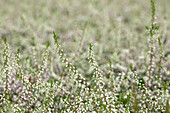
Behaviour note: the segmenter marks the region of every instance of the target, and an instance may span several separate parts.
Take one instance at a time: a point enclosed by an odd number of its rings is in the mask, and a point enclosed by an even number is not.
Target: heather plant
[[[164,67],[166,60],[164,50],[164,45],[156,18],[156,9],[154,0],[150,0],[151,8],[152,9],[150,26],[146,28],[149,34],[148,43],[148,59],[146,59],[146,64],[140,64],[145,69],[143,73],[138,67],[136,62],[130,61],[130,65],[128,64],[123,66],[122,63],[125,60],[121,57],[132,57],[126,54],[132,54],[127,50],[122,50],[113,53],[109,50],[110,54],[105,56],[104,44],[97,44],[104,42],[104,39],[95,39],[100,40],[98,43],[92,42],[90,43],[88,48],[85,48],[91,40],[85,40],[85,38],[89,36],[85,33],[90,29],[88,21],[84,26],[81,39],[78,40],[78,46],[74,55],[70,54],[68,48],[65,51],[61,42],[61,36],[60,32],[53,32],[53,40],[48,41],[41,48],[38,48],[38,43],[34,40],[38,35],[37,31],[34,34],[32,47],[31,45],[28,56],[23,55],[23,51],[24,47],[19,48],[15,53],[10,49],[9,42],[5,36],[3,38],[3,54],[0,54],[2,61],[0,61],[1,65],[0,76],[0,112],[5,113],[68,113],[76,112],[81,113],[120,113],[141,113],[164,112],[169,113],[169,84],[168,77],[169,73],[168,68]],[[22,17],[22,21],[28,30],[33,33],[34,31],[26,20],[26,18]],[[119,38],[123,29],[120,25],[116,35]],[[106,60],[102,60],[105,64],[101,63],[99,56],[106,57]],[[117,44],[122,42],[118,39],[117,39],[116,41],[117,45],[113,47],[121,47]],[[120,56],[118,61],[116,57],[120,54],[128,56]],[[84,62],[80,67],[77,62]],[[100,4],[95,2],[96,7]],[[104,35],[99,32],[98,30],[98,35]],[[109,40],[106,44],[110,45]],[[81,57],[86,58],[82,61]],[[96,55],[95,50],[99,53]],[[70,13],[66,11],[64,14]],[[124,21],[128,22],[128,18]],[[96,25],[91,23],[93,27]],[[126,42],[128,46],[128,40]]]

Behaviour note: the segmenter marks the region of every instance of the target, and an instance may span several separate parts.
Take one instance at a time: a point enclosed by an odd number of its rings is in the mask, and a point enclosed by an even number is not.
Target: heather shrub
[[[9,42],[9,38],[3,35],[3,50],[1,55],[0,78],[0,112],[9,113],[37,113],[41,112],[46,113],[58,113],[77,112],[84,113],[88,112],[99,113],[97,112],[115,113],[119,112],[126,113],[134,112],[135,113],[169,112],[169,83],[168,79],[169,71],[165,64],[167,63],[166,59],[166,55],[164,51],[164,45],[158,24],[155,13],[156,9],[154,0],[150,0],[151,8],[151,21],[149,26],[146,26],[148,41],[147,51],[148,51],[146,59],[142,62],[126,61],[126,57],[133,57],[127,54],[131,54],[128,49],[117,52],[111,52],[119,48],[121,41],[117,40],[117,45],[113,45],[116,49],[112,48],[111,50],[107,49],[103,50],[104,44],[99,44],[105,39],[96,39],[102,41],[99,43],[95,44],[95,42],[85,41],[85,37],[89,36],[85,33],[89,30],[88,26],[88,22],[83,25],[82,38],[76,42],[78,45],[74,54],[73,55],[68,51],[71,48],[63,49],[60,32],[53,32],[53,38],[43,44],[41,48],[38,48],[38,42],[35,41],[38,34],[34,34],[32,46],[30,47],[28,56],[25,55],[22,47],[16,50],[11,49]],[[21,19],[30,32],[34,32],[26,21],[24,15]],[[104,60],[100,61],[99,57],[105,57]],[[122,62],[129,62],[125,65],[122,65]],[[112,45],[109,41],[105,44]],[[128,45],[128,40],[124,46]],[[109,55],[104,55],[107,51]],[[96,55],[95,50],[99,53]],[[64,12],[62,13],[66,14],[69,12]],[[118,55],[120,59],[117,60]],[[119,34],[120,30],[117,31]],[[74,47],[74,43],[72,43]],[[88,48],[84,47],[88,46]]]

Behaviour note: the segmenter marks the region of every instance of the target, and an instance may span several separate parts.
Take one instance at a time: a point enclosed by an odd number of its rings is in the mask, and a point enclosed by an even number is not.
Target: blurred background
[[[87,62],[89,43],[94,44],[95,57],[100,66],[101,69],[107,74],[106,68],[110,59],[119,71],[126,71],[128,66],[131,64],[142,74],[146,74],[147,65],[148,47],[147,45],[149,36],[147,32],[145,27],[150,25],[151,15],[150,1],[146,0],[0,0],[0,38],[6,36],[10,45],[11,50],[15,52],[17,48],[21,48],[22,57],[29,56],[31,52],[31,48],[35,47],[38,52],[42,51],[44,50],[46,41],[54,42],[52,35],[53,30],[58,34],[60,38],[58,39],[60,44],[70,60],[77,66],[82,73],[88,75],[89,67],[88,60]],[[160,26],[160,34],[162,38],[165,55],[165,59],[163,64],[167,70],[170,70],[170,42],[169,38],[170,34],[170,0],[156,0],[156,13],[158,25]],[[52,51],[56,51],[55,46],[51,46],[50,49],[53,59],[58,58],[56,53],[52,53]],[[0,41],[0,55],[2,55],[3,46],[2,39]],[[54,62],[53,67],[57,66]],[[159,53],[158,55],[155,59],[159,58]],[[38,54],[36,58],[39,58]]]

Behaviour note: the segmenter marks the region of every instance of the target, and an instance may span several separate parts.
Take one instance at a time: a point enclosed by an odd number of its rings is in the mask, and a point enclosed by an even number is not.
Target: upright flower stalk
[[[6,108],[8,104],[8,99],[9,89],[10,91],[9,83],[10,81],[8,80],[12,79],[10,77],[10,67],[9,60],[10,56],[9,51],[9,47],[7,42],[7,38],[5,36],[4,38],[4,43],[5,45],[3,53],[4,59],[4,73],[5,77],[4,75],[5,81],[4,83],[5,87],[3,97],[3,111],[6,112]]]
[[[153,74],[155,62],[154,63],[155,53],[155,44],[158,37],[158,32],[159,26],[157,26],[157,24],[155,20],[156,19],[155,12],[155,5],[154,0],[150,0],[152,12],[151,25],[149,28],[147,27],[148,30],[150,35],[148,40],[149,48],[148,55],[149,53],[149,58],[148,73],[147,71],[148,76],[147,85],[148,87],[151,86],[151,79],[153,78]]]

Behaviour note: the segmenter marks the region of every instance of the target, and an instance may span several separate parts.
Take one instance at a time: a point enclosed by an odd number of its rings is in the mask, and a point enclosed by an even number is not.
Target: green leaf
[[[112,61],[110,60],[109,60],[109,66],[111,70]]]
[[[59,75],[62,77],[64,75],[63,72]]]
[[[54,80],[52,78],[51,83],[51,89],[53,86]]]
[[[165,82],[163,82],[163,86],[164,92],[167,88],[167,86]]]
[[[130,69],[133,70],[133,66],[134,65],[130,64]]]
[[[161,38],[162,40],[162,36],[160,36],[159,38],[158,36],[158,41],[160,47],[162,45]]]
[[[6,45],[7,41],[7,38],[5,37],[7,36],[3,37],[4,42]]]
[[[145,26],[146,29],[149,30],[149,26]]]
[[[89,44],[90,46],[90,50],[92,50],[93,45],[91,43]]]
[[[48,41],[47,40],[46,46],[47,50],[50,45],[50,42]]]
[[[155,25],[154,28],[155,30],[159,30],[160,27],[157,25]]]
[[[57,38],[58,38],[53,30],[53,37],[56,43],[57,43]]]
[[[17,53],[18,55],[20,52],[20,48],[18,48]]]

